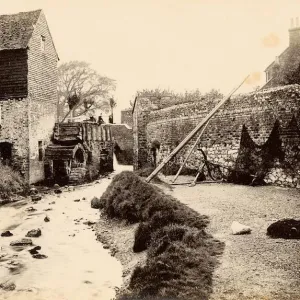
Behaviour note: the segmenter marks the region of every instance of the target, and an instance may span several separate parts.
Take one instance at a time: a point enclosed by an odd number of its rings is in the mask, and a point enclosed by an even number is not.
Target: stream
[[[15,290],[7,290],[0,289],[0,298],[12,300],[26,299],[37,300],[80,300],[84,299],[89,300],[97,299],[106,300],[112,299],[116,293],[114,288],[122,286],[122,266],[115,258],[111,257],[108,250],[104,249],[101,243],[96,240],[93,224],[83,224],[88,221],[95,222],[99,219],[99,211],[90,207],[90,200],[95,196],[100,197],[112,179],[104,178],[91,184],[68,189],[64,188],[62,194],[46,194],[36,204],[29,200],[18,202],[0,207],[0,233],[8,230],[14,235],[9,237],[0,237],[0,284],[5,284],[6,286],[15,285]],[[11,242],[25,238],[26,233],[30,230],[39,228],[43,234],[39,237],[31,238],[34,245],[21,248],[9,246]],[[42,259],[33,258],[28,250],[35,246],[41,246],[39,253],[48,256]],[[115,163],[115,171],[111,177],[125,169],[132,170],[132,166],[120,166]],[[29,206],[36,210],[32,212],[28,211]],[[43,221],[46,216],[51,220],[48,222]]]

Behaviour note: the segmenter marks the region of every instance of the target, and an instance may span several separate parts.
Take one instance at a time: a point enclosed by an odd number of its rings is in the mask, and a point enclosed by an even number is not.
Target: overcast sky
[[[300,16],[300,0],[294,0],[146,0],[0,0],[0,13],[5,14],[38,9],[44,10],[61,62],[76,60],[86,61],[101,74],[116,79],[117,85],[115,96],[118,102],[117,114],[122,109],[128,107],[137,90],[157,87],[179,91],[198,89],[204,93],[213,88],[219,89],[222,93],[227,93],[240,83],[249,73],[254,74],[251,84],[246,84],[241,91],[251,90],[255,86],[263,84],[265,79],[263,71],[288,45],[288,30],[290,26],[290,18]]]

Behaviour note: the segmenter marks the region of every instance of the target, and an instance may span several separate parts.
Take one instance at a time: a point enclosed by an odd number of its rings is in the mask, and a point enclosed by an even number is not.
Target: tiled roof
[[[41,10],[34,11],[26,12],[21,12],[17,14],[9,15],[0,15],[0,50],[13,49],[19,49],[26,48],[32,35],[34,29],[34,25],[35,25],[40,15]]]
[[[285,56],[283,55],[286,55],[290,49],[290,47],[286,48],[279,56],[279,59],[281,59]],[[265,69],[265,73],[266,72],[274,65],[275,61],[274,61]]]

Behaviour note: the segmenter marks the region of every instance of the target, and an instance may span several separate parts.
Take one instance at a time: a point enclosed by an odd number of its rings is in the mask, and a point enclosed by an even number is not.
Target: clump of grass
[[[155,169],[154,167],[146,167],[135,171],[136,174],[141,177],[147,178]],[[156,176],[151,180],[155,183],[163,183],[163,181],[157,176]]]
[[[125,171],[115,176],[112,182],[100,199],[102,212],[110,218],[125,220],[129,223],[140,223],[136,230],[133,251],[138,252],[148,249],[146,265],[142,267],[136,267],[130,280],[129,291],[120,296],[119,300],[148,299],[207,299],[211,289],[213,271],[217,261],[215,256],[222,253],[223,245],[207,234],[204,230],[208,223],[208,218],[197,213],[171,196],[165,194],[157,187],[145,182],[132,172]]]
[[[28,190],[28,186],[25,182],[24,178],[17,172],[10,167],[5,165],[0,164],[0,198],[5,200],[7,199],[9,200],[13,195],[18,194],[25,194]]]

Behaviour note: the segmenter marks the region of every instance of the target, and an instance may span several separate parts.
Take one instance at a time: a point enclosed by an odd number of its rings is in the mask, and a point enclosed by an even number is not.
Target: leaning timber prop
[[[209,123],[209,120],[204,126],[201,131],[198,137],[188,153],[185,159],[181,165],[177,173],[172,181],[172,183],[174,183],[180,174],[180,173],[185,165],[190,156],[199,142],[206,128]]]
[[[205,164],[206,163],[202,162],[199,167],[195,178],[193,181],[194,182],[191,182],[189,186],[191,187],[195,186],[199,176],[203,170],[203,169],[205,165]]]
[[[228,101],[235,91],[239,89],[242,84],[248,79],[249,75],[248,75],[237,88],[234,89],[231,93],[218,103],[206,117],[194,128],[178,146],[170,153],[168,157],[166,157],[158,167],[146,178],[146,182],[150,182],[162,169],[186,144],[190,141],[205,124],[212,118],[219,109],[222,106]]]

